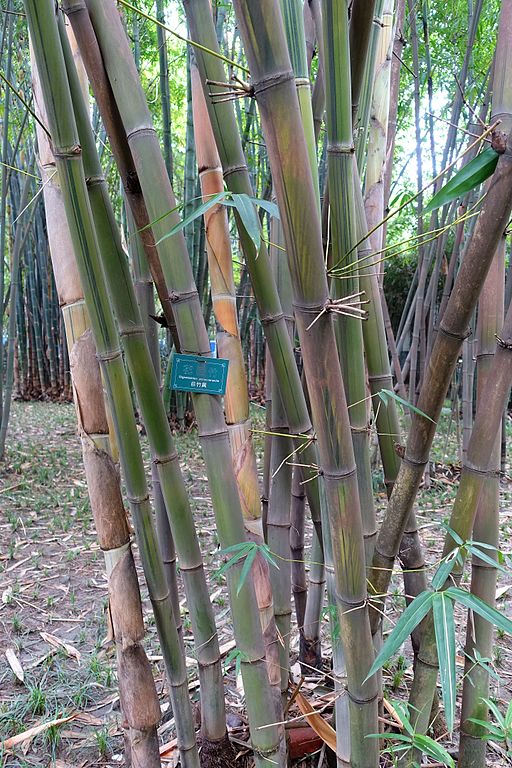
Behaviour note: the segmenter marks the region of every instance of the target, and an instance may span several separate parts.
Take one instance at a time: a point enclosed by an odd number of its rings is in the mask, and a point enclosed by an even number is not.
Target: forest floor
[[[14,402],[6,460],[0,469],[0,767],[88,768],[92,766],[124,766],[123,740],[117,692],[114,647],[108,642],[106,586],[102,555],[97,544],[87,496],[73,406],[65,404]],[[204,466],[195,431],[176,436],[181,464],[189,490],[207,566],[226,671],[227,696],[234,733],[242,736],[244,703],[232,650],[234,646],[224,580],[214,572],[219,566],[214,522],[209,500]],[[433,452],[434,470],[429,488],[421,488],[417,511],[428,564],[439,562],[444,532],[440,524],[449,514],[458,483],[457,437],[446,413]],[[147,651],[151,661],[162,706],[161,744],[169,744],[163,765],[175,763],[173,719],[168,711],[163,668],[145,584],[142,589]],[[502,481],[501,545],[508,573],[500,574],[498,608],[512,616],[512,479],[506,475]],[[502,709],[512,697],[512,639],[498,634],[494,650],[492,694]],[[383,671],[388,699],[405,698],[413,676],[408,653]],[[186,646],[190,651],[190,679],[192,694],[197,700],[198,692],[185,599],[181,600]],[[405,602],[398,572],[392,584],[391,617],[397,617]],[[457,622],[458,663],[463,666],[464,622]],[[488,765],[506,765],[504,754],[497,746],[490,749]],[[375,471],[375,488],[381,510],[386,503],[379,470]],[[18,734],[26,735],[11,751],[2,747],[1,742]],[[306,692],[322,691],[322,681],[306,681]],[[324,642],[328,644],[327,609],[323,621]],[[295,627],[291,643],[294,653],[298,647],[298,634]],[[262,422],[261,412],[255,408],[256,419]],[[257,445],[261,452],[261,435],[256,436]],[[457,744],[442,740],[448,748]]]

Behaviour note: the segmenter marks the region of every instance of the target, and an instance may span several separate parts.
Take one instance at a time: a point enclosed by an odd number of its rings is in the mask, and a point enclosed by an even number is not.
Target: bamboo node
[[[119,330],[119,335],[121,339],[130,336],[145,335],[145,328],[141,325],[135,325],[131,327]]]
[[[318,472],[321,473],[326,480],[334,480],[334,481],[347,479],[357,474],[357,468],[354,464],[354,467],[347,470],[330,470],[322,469]]]
[[[404,455],[402,458],[402,462],[414,468],[420,469],[424,469],[428,463],[428,459],[426,460],[418,460],[408,457],[404,450]]]
[[[234,165],[229,167],[225,169],[223,173],[224,179],[233,173],[244,172],[248,169],[247,168],[246,164],[240,164],[238,165]]]
[[[260,317],[260,321],[263,326],[266,326],[277,323],[284,319],[285,319],[284,313],[281,312],[274,315],[270,314],[262,314]]]
[[[292,70],[288,70],[286,71],[277,73],[264,77],[257,81],[253,81],[252,88],[255,95],[260,93],[273,87],[276,87],[287,82],[296,80]]]
[[[156,136],[156,131],[153,127],[149,127],[145,126],[143,127],[136,128],[126,134],[126,137],[128,141],[138,136]]]
[[[388,555],[379,550],[377,546],[375,548],[375,555],[378,555],[379,558],[392,564],[394,563],[395,557],[394,555]]]
[[[116,348],[110,352],[105,352],[103,353],[97,352],[96,357],[100,363],[104,363],[112,361],[122,356],[122,352],[120,348]]]
[[[179,292],[174,290],[169,293],[169,299],[172,304],[177,304],[183,302],[189,302],[194,301],[198,296],[197,291],[195,288],[191,290]]]
[[[462,333],[453,332],[445,328],[441,322],[438,328],[438,332],[448,337],[455,339],[460,342],[462,342],[470,336],[472,335],[472,329],[469,327]]]
[[[354,154],[355,150],[354,144],[349,145],[338,143],[329,143],[327,149],[327,154],[335,154],[344,155],[342,154],[350,155]]]
[[[492,475],[492,470],[490,471],[487,469],[483,469],[467,462],[462,465],[463,470],[482,477],[486,477]]]
[[[371,428],[369,424],[364,425],[366,426],[358,427],[351,425],[350,428],[352,434],[367,434],[371,432]]]
[[[106,182],[103,176],[104,175],[94,175],[86,177],[86,183],[87,187],[89,187],[98,186]]]
[[[75,157],[81,154],[81,144],[76,144],[69,147],[64,147],[54,148],[53,153],[54,157],[58,159],[62,159]]]
[[[136,496],[127,496],[128,501],[130,505],[144,504],[145,503],[149,501],[149,494],[145,493],[147,494]]]
[[[220,429],[216,430],[214,429],[209,431],[202,431],[198,432],[200,440],[206,440],[210,439],[212,440],[219,439],[224,439],[228,433],[227,429]]]
[[[347,687],[346,692],[348,697],[353,703],[357,705],[362,706],[369,704],[375,701],[379,698],[379,693],[374,694],[374,695],[367,698],[359,698],[353,695]]]
[[[170,463],[178,459],[178,455],[177,451],[173,451],[173,452],[165,456],[157,457],[153,459],[153,462],[156,466],[165,464]]]

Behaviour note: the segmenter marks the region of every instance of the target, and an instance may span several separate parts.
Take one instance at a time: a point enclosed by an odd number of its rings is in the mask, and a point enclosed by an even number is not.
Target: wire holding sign
[[[227,379],[229,360],[217,358],[210,358],[194,355],[176,354],[173,359],[170,388],[175,390],[189,392],[199,392],[204,394],[221,395],[225,394]]]

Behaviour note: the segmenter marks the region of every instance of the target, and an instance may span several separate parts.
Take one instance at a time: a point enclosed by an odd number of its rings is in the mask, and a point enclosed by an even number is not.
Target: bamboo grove
[[[144,643],[144,626],[134,552],[141,562],[155,620],[175,724],[177,753],[183,768],[234,764],[236,753],[227,728],[223,672],[208,573],[180,450],[180,431],[193,425],[201,445],[218,540],[217,569],[224,576],[237,662],[243,683],[250,752],[257,766],[289,764],[294,718],[302,715],[325,744],[321,759],[352,768],[418,765],[423,757],[463,768],[483,768],[497,707],[489,698],[493,634],[512,632],[512,620],[496,607],[496,585],[503,558],[500,549],[500,476],[506,468],[506,423],[512,375],[512,310],[508,229],[512,207],[512,4],[506,0],[443,3],[411,0],[250,0],[216,1],[5,0],[0,20],[2,99],[0,246],[0,456],[8,449],[11,397],[74,399],[91,510],[107,576],[127,765],[161,766],[158,736],[160,705]],[[425,554],[416,514],[417,493],[432,479],[431,450],[440,419],[448,408],[460,434],[460,476],[445,528],[443,556],[433,564]],[[180,355],[210,358],[213,340],[219,358],[230,361],[225,395],[179,392],[169,386]],[[414,669],[407,701],[390,706],[381,671],[404,646]],[[331,707],[320,716],[300,689],[305,676],[324,674],[332,683]],[[198,670],[201,718],[198,730],[188,688],[187,659],[192,655]],[[264,456],[258,463],[251,400],[265,406]],[[394,627],[389,622],[390,597],[399,577],[406,600]],[[465,625],[464,670],[457,669],[455,621]],[[302,678],[293,675],[290,645],[297,633]],[[193,649],[184,642],[181,594],[192,626]],[[140,435],[143,430],[151,455],[150,475],[145,470]]]

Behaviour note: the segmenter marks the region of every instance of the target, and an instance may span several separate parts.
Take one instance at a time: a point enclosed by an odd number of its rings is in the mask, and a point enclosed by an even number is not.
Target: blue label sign
[[[173,360],[170,388],[175,390],[189,392],[197,392],[205,394],[220,395],[225,395],[229,360],[225,359],[211,358],[186,354],[175,354]]]

